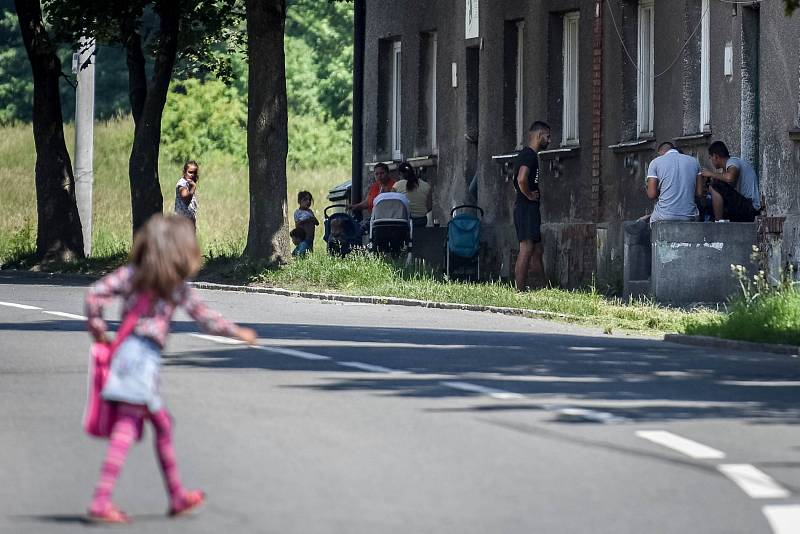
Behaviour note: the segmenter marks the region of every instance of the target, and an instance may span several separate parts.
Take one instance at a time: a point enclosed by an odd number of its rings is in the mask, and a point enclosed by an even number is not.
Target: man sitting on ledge
[[[700,167],[696,159],[688,155],[680,153],[671,142],[663,142],[658,148],[659,156],[652,160],[648,168],[646,183],[648,198],[656,200],[656,204],[650,217],[650,224],[662,220],[695,221],[699,213],[695,201],[695,195]]]
[[[725,219],[735,222],[753,222],[758,214],[760,207],[760,199],[758,177],[750,163],[738,157],[730,156],[727,146],[721,141],[715,141],[708,147],[709,159],[715,170],[722,169],[721,173],[704,169],[700,172],[703,177],[711,179],[709,187],[713,212],[716,222]]]

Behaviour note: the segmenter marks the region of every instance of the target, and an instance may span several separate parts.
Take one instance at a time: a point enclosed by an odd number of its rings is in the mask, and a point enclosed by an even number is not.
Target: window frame
[[[517,35],[515,75],[515,126],[516,150],[522,149],[525,143],[524,106],[524,20],[520,20],[516,22]]]
[[[391,72],[391,116],[390,114],[391,145],[392,159],[397,160],[402,160],[401,139],[402,132],[401,125],[402,71],[402,45],[400,39],[393,41],[391,56],[392,69]]]
[[[580,11],[572,11],[564,14],[562,18],[562,101],[562,146],[579,146],[579,122],[580,86],[579,82],[580,68]]]
[[[654,32],[654,16],[655,12],[654,0],[640,0],[638,8],[637,27],[637,61],[638,65],[637,74],[637,138],[652,137],[654,129],[654,51],[655,47]],[[647,31],[643,31],[646,23]]]
[[[710,76],[710,0],[701,0],[701,16],[703,17],[701,31],[701,47],[700,62],[701,68],[700,91],[699,125],[701,133],[711,131]]]

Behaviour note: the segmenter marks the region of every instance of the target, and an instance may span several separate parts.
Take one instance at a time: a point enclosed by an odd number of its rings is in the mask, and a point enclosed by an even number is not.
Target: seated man
[[[708,147],[709,159],[715,170],[722,169],[721,173],[704,169],[700,172],[703,177],[711,179],[709,187],[714,217],[716,221],[726,219],[735,222],[753,222],[760,211],[760,198],[758,176],[750,163],[738,157],[731,157],[727,147],[722,141],[715,141]]]
[[[665,142],[658,146],[658,156],[649,164],[646,181],[647,197],[657,201],[650,217],[650,224],[662,220],[693,221],[697,219],[698,211],[695,201],[695,193],[699,180],[700,166],[696,159],[688,155],[682,154],[669,142]]]

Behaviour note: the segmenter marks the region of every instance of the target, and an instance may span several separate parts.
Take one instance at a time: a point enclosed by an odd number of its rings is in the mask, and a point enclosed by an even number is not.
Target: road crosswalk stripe
[[[723,452],[697,442],[663,430],[643,430],[641,431],[636,431],[636,435],[641,438],[645,439],[680,452],[692,458],[699,459],[720,459],[726,457]]]
[[[790,492],[781,486],[768,475],[750,464],[722,464],[718,466],[719,471],[726,476],[736,484],[749,496],[756,499],[769,498],[784,498],[789,497]]]
[[[762,511],[765,515],[772,529],[774,534],[797,534],[800,530],[800,505],[772,505],[763,507]]]

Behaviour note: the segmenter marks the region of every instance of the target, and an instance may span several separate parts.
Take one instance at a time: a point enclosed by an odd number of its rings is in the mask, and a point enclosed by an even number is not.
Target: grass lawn
[[[124,254],[131,245],[131,214],[128,175],[128,159],[133,137],[133,123],[129,116],[95,124],[93,208],[93,255],[100,258]],[[229,157],[216,155],[207,160],[199,153],[195,158],[200,164],[201,177],[198,189],[200,205],[198,216],[198,237],[204,254],[212,256],[241,254],[246,240],[249,209],[247,167]],[[0,264],[33,249],[36,231],[36,211],[34,177],[35,155],[31,125],[17,125],[0,128],[0,245]],[[351,178],[349,168],[337,169],[288,171],[288,206],[290,217],[296,207],[296,195],[301,190],[308,190],[314,195],[316,216],[321,220],[328,189]],[[165,211],[171,211],[174,201],[174,187],[182,172],[182,162],[175,162],[162,152],[159,169]],[[66,125],[65,132],[68,147],[72,152],[74,135],[73,125]],[[317,243],[321,243],[321,232],[317,232]]]

